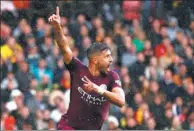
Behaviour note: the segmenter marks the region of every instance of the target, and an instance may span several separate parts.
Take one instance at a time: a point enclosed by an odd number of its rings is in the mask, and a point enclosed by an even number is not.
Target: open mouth
[[[108,65],[107,70],[108,71],[110,71],[111,65]]]
[[[108,68],[110,68],[111,64],[112,63],[108,64]]]

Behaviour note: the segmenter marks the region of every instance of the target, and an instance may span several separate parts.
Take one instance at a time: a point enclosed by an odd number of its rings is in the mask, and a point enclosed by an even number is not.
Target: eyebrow
[[[109,53],[105,55],[105,57],[110,56],[112,56],[112,53]]]

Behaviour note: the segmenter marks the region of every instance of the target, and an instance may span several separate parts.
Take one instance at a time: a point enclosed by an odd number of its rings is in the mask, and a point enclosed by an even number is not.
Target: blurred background
[[[48,17],[54,13],[57,5],[60,7],[60,11],[63,30],[69,41],[71,47],[75,56],[82,60],[85,65],[89,64],[86,55],[86,49],[95,41],[106,43],[111,48],[114,61],[112,68],[119,73],[126,96],[126,106],[121,109],[115,106],[111,106],[110,113],[102,128],[107,129],[116,130],[120,129],[133,130],[147,129],[152,130],[170,130],[179,129],[194,130],[194,2],[187,0],[150,1],[146,0],[142,1],[125,1],[121,0],[107,1],[75,1],[71,0],[51,1],[34,1],[22,0],[12,1],[8,1],[1,1],[1,24],[0,33],[1,37],[0,41],[1,59],[0,65],[1,75],[1,129],[6,130],[30,130],[34,129],[41,130],[55,130],[62,114],[67,112],[69,100],[70,76],[64,65],[61,53],[55,42],[53,28],[48,22]]]

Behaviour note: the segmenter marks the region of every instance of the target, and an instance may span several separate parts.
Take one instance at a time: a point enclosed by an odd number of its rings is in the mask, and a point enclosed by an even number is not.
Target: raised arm
[[[67,39],[63,32],[62,28],[61,27],[61,21],[59,11],[59,7],[57,7],[56,10],[56,14],[51,15],[48,20],[49,20],[49,21],[53,27],[55,31],[57,44],[63,54],[65,64],[69,64],[71,61],[73,57],[73,54],[70,47]]]

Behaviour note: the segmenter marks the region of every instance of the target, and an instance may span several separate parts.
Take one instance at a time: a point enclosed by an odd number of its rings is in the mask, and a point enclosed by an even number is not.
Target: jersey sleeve
[[[116,87],[122,88],[121,80],[120,79],[119,75],[115,72],[113,72],[112,75],[111,85],[111,89],[115,88]]]
[[[83,67],[85,65],[77,58],[75,57],[74,56],[69,64],[65,64],[66,68],[71,72],[73,72]]]

